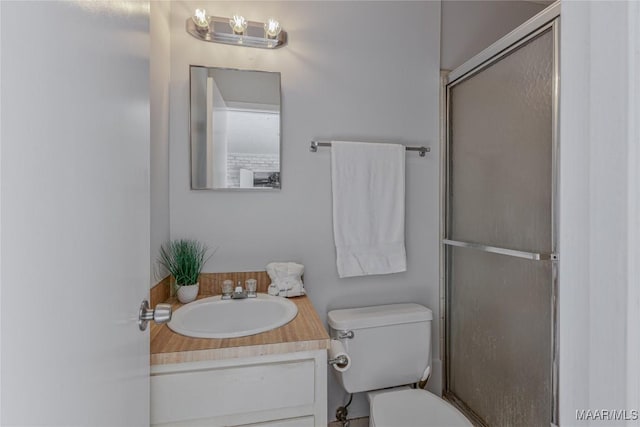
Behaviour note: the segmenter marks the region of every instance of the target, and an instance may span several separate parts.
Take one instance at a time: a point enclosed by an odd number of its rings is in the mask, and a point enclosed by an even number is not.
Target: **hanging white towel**
[[[379,274],[386,274],[406,271],[406,254],[404,240],[405,202],[405,150],[404,145],[333,141],[331,151],[334,238],[337,252],[337,266],[339,277],[346,277]]]

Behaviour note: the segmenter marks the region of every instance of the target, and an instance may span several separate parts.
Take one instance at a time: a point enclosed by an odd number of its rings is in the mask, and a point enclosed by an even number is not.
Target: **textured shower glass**
[[[451,247],[450,318],[449,368],[450,376],[449,389],[490,426],[549,426],[551,419],[551,315],[552,282],[550,261],[535,261],[478,251],[474,249]]]
[[[554,43],[553,30],[548,30],[492,63],[478,73],[449,88],[449,202],[447,239],[530,252],[549,253],[554,252],[553,223],[553,109]],[[551,261],[535,261],[468,248],[447,247],[447,392],[462,403],[492,427],[511,426],[547,426],[551,424],[552,398],[552,333],[553,265]]]
[[[468,79],[452,87],[450,91],[450,161],[452,165],[450,180],[450,239],[533,252],[550,252],[552,243],[551,213],[552,191],[552,107],[553,37],[549,31]]]

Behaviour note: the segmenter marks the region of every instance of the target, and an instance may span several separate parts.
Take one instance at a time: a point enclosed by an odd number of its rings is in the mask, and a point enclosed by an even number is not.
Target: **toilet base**
[[[405,386],[397,388],[373,391],[366,394],[370,404],[370,410],[369,427],[472,427],[471,422],[459,411],[455,407],[438,396],[422,389],[413,389]]]

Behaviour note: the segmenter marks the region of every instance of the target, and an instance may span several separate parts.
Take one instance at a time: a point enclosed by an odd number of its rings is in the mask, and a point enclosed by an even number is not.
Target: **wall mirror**
[[[210,67],[190,66],[190,133],[191,155],[191,188],[195,190],[208,189],[271,190],[280,188],[281,139],[280,135],[281,121],[280,73],[229,69]]]

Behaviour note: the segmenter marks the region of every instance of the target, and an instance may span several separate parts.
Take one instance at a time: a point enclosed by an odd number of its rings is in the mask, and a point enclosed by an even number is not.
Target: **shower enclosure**
[[[446,88],[447,116],[445,248],[446,354],[445,396],[479,423],[491,426],[548,426],[556,423],[557,387],[555,328],[555,300],[557,283],[556,194],[558,59],[559,17],[543,13],[506,37],[510,41],[492,54],[480,53],[476,64],[467,64],[451,73]]]

